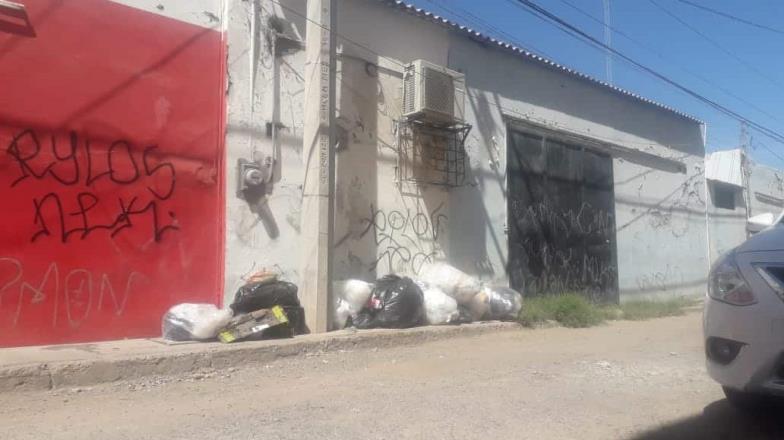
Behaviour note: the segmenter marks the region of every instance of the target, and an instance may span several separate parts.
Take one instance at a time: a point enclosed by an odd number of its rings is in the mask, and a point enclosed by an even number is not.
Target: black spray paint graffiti
[[[372,230],[374,236],[378,257],[370,266],[370,270],[376,270],[382,262],[386,264],[385,270],[391,272],[407,272],[411,274],[418,274],[424,264],[433,261],[438,254],[438,239],[445,229],[449,218],[441,212],[443,203],[429,213],[394,210],[384,211],[377,209],[371,204],[370,209],[370,217],[363,220],[367,223],[367,227],[359,237],[363,237]]]
[[[155,159],[157,146],[149,146],[138,152],[130,142],[122,140],[111,142],[107,149],[97,150],[88,138],[80,140],[76,132],[70,132],[67,146],[59,145],[56,137],[52,134],[47,142],[33,130],[27,129],[13,137],[5,152],[17,162],[20,175],[9,185],[14,188],[30,179],[39,180],[52,179],[63,188],[72,187],[80,184],[90,188],[99,181],[108,181],[117,186],[126,186],[135,184],[143,179],[163,181],[162,188],[148,185],[144,194],[117,198],[114,207],[110,208],[92,191],[79,192],[74,199],[64,197],[55,190],[33,199],[33,222],[37,228],[31,237],[31,242],[58,232],[55,237],[65,244],[73,235],[84,241],[93,231],[106,230],[112,238],[122,231],[134,226],[133,220],[146,215],[153,232],[153,239],[157,242],[161,240],[165,232],[178,229],[175,212],[167,211],[170,222],[163,221],[160,203],[170,199],[174,194],[176,178],[175,168],[172,163]],[[110,211],[116,214],[102,220],[96,218],[100,211]],[[65,202],[69,202],[75,209],[69,210]]]
[[[526,205],[518,200],[513,200],[510,207],[516,218],[522,219],[524,224],[544,226],[549,229],[553,235],[567,238],[572,237],[590,237],[598,234],[603,236],[614,227],[613,217],[606,211],[598,209],[585,202],[581,203],[579,209],[557,210],[551,204],[544,202],[534,205]]]
[[[511,207],[516,223],[518,240],[510,245],[518,247],[517,254],[524,258],[514,267],[512,277],[518,277],[525,285],[525,289],[530,292],[547,293],[576,291],[601,296],[614,285],[617,268],[613,265],[611,239],[614,228],[614,217],[608,212],[594,207],[587,203],[582,203],[578,209],[559,210],[547,202],[526,206],[514,200]]]
[[[50,298],[53,303],[52,327],[57,327],[60,310],[64,308],[68,326],[77,327],[88,318],[91,312],[100,312],[107,308],[118,317],[124,313],[130,296],[136,286],[147,277],[132,270],[125,279],[124,289],[116,289],[108,274],[97,274],[85,269],[73,269],[61,275],[61,268],[53,261],[40,278],[33,282],[25,272],[23,264],[17,259],[9,257],[0,257],[0,274],[8,274],[5,278],[0,280],[0,306],[2,306],[4,295],[17,289],[17,304],[11,320],[12,326],[16,326],[20,320],[26,304],[30,307],[42,304]]]

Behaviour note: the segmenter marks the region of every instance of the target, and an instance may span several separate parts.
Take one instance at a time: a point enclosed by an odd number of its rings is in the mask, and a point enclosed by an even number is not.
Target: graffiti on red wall
[[[103,231],[113,237],[125,230],[134,227],[135,222],[147,222],[152,228],[153,239],[157,242],[162,240],[166,232],[179,230],[175,212],[163,208],[162,203],[171,198],[175,192],[176,174],[173,164],[156,158],[157,146],[153,145],[139,149],[130,142],[123,140],[110,141],[106,148],[99,148],[87,137],[71,131],[65,143],[55,135],[46,136],[26,128],[14,136],[7,147],[6,152],[18,166],[19,175],[9,184],[12,188],[30,179],[41,181],[50,178],[52,191],[32,199],[32,216],[35,229],[29,241],[34,242],[45,237],[51,237],[65,243],[73,237],[83,240],[94,232]],[[145,193],[119,197],[114,195],[102,198],[94,192],[84,191],[68,196],[58,193],[57,189],[81,185],[88,187],[99,181],[109,181],[113,185],[122,186],[135,185],[146,180]],[[106,212],[114,213],[107,216],[101,214]]]
[[[138,285],[147,278],[137,271],[130,271],[124,281],[124,288],[115,289],[115,284],[107,273],[96,273],[87,269],[79,268],[63,271],[54,260],[40,277],[26,273],[22,261],[11,257],[0,257],[0,295],[0,307],[6,295],[17,295],[16,307],[12,318],[12,326],[16,327],[20,320],[25,306],[34,306],[51,299],[53,305],[51,325],[56,328],[61,309],[65,311],[65,316],[70,326],[77,327],[88,318],[91,312],[98,312],[108,309],[117,316],[123,315],[130,296]],[[29,294],[30,301],[26,305],[22,299]]]
[[[143,2],[34,0],[23,0],[36,39],[0,32],[0,47],[4,47],[0,69],[0,195],[3,227],[0,231],[0,347],[160,336],[160,319],[172,305],[187,302],[219,304],[222,296],[223,273],[224,191],[225,42],[221,23],[194,22],[183,17],[221,9],[220,0],[209,0],[170,11],[144,7]]]

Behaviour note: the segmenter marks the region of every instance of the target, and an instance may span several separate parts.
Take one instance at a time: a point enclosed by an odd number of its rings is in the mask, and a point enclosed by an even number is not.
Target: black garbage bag
[[[353,320],[353,325],[359,329],[382,328],[406,328],[421,325],[424,321],[424,307],[423,292],[415,282],[409,278],[389,274],[378,280],[367,303]]]
[[[253,283],[249,283],[239,288],[235,295],[234,301],[230,306],[235,314],[248,313],[261,309],[266,309],[278,305],[285,307],[301,307],[297,294],[298,289],[296,285],[288,282],[275,280],[271,282]]]
[[[298,289],[296,285],[288,282],[276,280],[268,280],[263,282],[249,283],[239,288],[235,295],[234,302],[229,306],[235,314],[249,313],[261,309],[269,309],[277,305],[282,306],[289,318],[289,325],[277,327],[269,332],[280,337],[289,337],[289,333],[293,335],[307,333],[305,325],[304,312],[297,295]]]

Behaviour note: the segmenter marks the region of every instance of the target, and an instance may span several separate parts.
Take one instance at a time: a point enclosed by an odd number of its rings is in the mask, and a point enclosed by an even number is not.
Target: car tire
[[[760,394],[741,391],[726,387],[722,387],[727,400],[735,407],[742,410],[757,410],[765,408],[769,402],[769,400],[767,396]]]

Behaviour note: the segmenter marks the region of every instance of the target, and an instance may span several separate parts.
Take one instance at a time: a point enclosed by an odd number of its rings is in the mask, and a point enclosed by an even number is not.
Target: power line
[[[458,10],[463,12],[463,14],[435,0],[425,0],[438,8],[477,26],[493,32],[520,47],[530,51],[530,44],[526,43],[522,43],[514,36],[486,22],[469,11],[458,7]],[[714,86],[765,115],[774,119],[778,119],[777,118],[761,109],[715,84]],[[622,61],[626,60],[595,46],[588,41],[582,41],[587,45],[605,55],[616,57]],[[604,25],[604,22],[596,18],[564,0],[560,0],[592,19]],[[646,47],[641,43],[637,42],[630,37],[617,30],[611,26],[606,26],[610,29],[622,35],[626,38],[639,45]],[[545,55],[552,60],[557,58],[537,48],[538,52]],[[648,73],[641,69],[637,66],[632,64],[633,69],[642,73]],[[613,139],[604,139],[609,142],[621,142],[621,141]],[[519,114],[519,113],[500,107],[512,113]],[[648,49],[663,58],[661,55],[649,48]],[[473,17],[473,21],[465,16]],[[703,79],[706,83],[710,84],[707,80]],[[687,93],[686,96],[691,97]]]
[[[692,71],[668,58],[649,46],[637,40],[621,30],[606,24],[600,19],[573,4],[570,0],[559,0],[563,3],[574,10],[590,19],[602,25],[636,45],[654,54],[663,60],[674,64],[680,69],[693,77],[733,98],[755,110],[761,114],[780,122],[784,122],[779,118],[741,97],[729,90],[719,85],[697,73]]]
[[[507,0],[515,4],[519,4],[519,7],[536,13],[538,17],[543,20],[555,24],[559,27],[569,31],[579,38],[587,40],[598,46],[606,49],[619,56],[630,63],[636,65],[655,77],[676,88],[686,93],[694,98],[727,115],[741,122],[746,122],[749,126],[754,128],[763,134],[781,143],[784,143],[784,135],[751,120],[724,106],[686,87],[649,67],[640,63],[619,51],[605,45],[600,41],[554,14],[529,0]]]
[[[704,33],[664,7],[655,0],[647,0],[653,5],[667,15],[678,22],[685,27],[701,37],[716,48],[735,60],[737,62],[767,81],[780,88],[784,88],[781,83],[769,76],[759,69],[747,62],[736,54],[708,36]]]
[[[463,14],[447,6],[434,0],[426,0],[426,1],[439,8],[451,14],[464,20],[469,23],[473,22],[478,28],[483,26],[486,31],[491,31],[511,42],[523,49],[542,57],[546,57],[551,59],[555,59],[555,57],[529,43],[523,44],[513,36],[507,32],[500,29],[487,22],[469,11],[460,7],[459,9]]]
[[[783,156],[767,145],[757,140],[755,140],[755,144],[760,146],[762,147],[774,156],[783,162],[784,162],[784,156]]]
[[[722,17],[751,26],[779,34],[784,35],[784,30],[753,22],[731,14],[714,9],[686,0],[676,0],[682,3]]]
[[[649,146],[655,144],[652,142],[643,142],[604,137],[600,136],[593,132],[576,129],[571,129],[570,132],[579,135],[583,135],[604,142],[617,145],[632,144]],[[404,69],[406,65],[396,59],[382,55],[367,46],[353,40],[340,33],[335,33],[340,39],[364,50],[373,55],[397,65]],[[537,122],[543,125],[551,124],[551,121],[535,117],[530,114],[526,114],[512,108],[503,106],[500,102],[496,104],[499,110],[507,114],[516,116],[522,120],[527,120]],[[329,30],[328,27],[309,18],[305,15],[292,8],[281,3],[277,0],[270,0],[271,3],[275,4],[294,15],[303,19],[325,30]],[[693,143],[685,144],[668,144],[672,147],[688,147],[693,146]],[[340,82],[356,93],[352,86],[348,85],[346,81],[341,78]]]
[[[486,22],[469,11],[458,7],[458,9],[469,16],[474,18],[473,21],[460,13],[435,0],[425,0],[438,8],[464,20],[468,23],[472,23],[478,27],[483,27],[489,32],[491,31],[520,47],[531,52],[529,43],[522,43],[514,36]],[[758,107],[718,85],[712,84],[707,79],[701,79],[705,82],[721,90],[728,95],[746,104],[761,113],[773,119],[779,120],[776,117],[766,112]],[[626,61],[625,60],[596,46],[587,40],[583,42],[603,55],[617,58],[622,61]],[[560,0],[585,15],[603,25],[603,21],[596,18],[564,0]],[[637,42],[627,35],[610,26],[605,26],[633,42],[643,47],[642,43]],[[551,60],[556,60],[557,58],[537,48],[537,54],[542,54]],[[644,74],[648,73],[633,64],[630,66],[635,70]],[[651,49],[646,47],[649,50],[655,53],[661,58],[663,57]],[[690,73],[700,78],[696,74],[683,69]],[[608,140],[613,141],[617,142],[617,140]],[[686,96],[691,97],[687,93]]]
[[[696,96],[700,96],[700,100],[707,103],[713,107],[739,121],[745,121],[759,132],[780,143],[784,143],[784,136],[772,130],[746,119],[723,107],[695,93]],[[341,34],[336,33],[341,39],[366,51],[401,67],[405,69],[405,64],[393,58],[382,55],[367,46],[348,38]],[[275,0],[270,1],[293,14],[326,30],[330,29],[329,28],[311,19],[299,12]],[[514,109],[502,106],[499,102],[499,109],[509,113],[518,115],[523,118],[530,119],[530,115],[522,114]],[[597,137],[594,133],[586,132],[585,134],[592,137],[612,143],[629,143],[614,139]],[[690,96],[694,93],[676,83],[669,80],[662,76],[664,81],[673,85],[677,88],[686,91]],[[645,67],[617,51],[611,48],[612,52],[624,58],[641,67]],[[654,76],[661,76],[647,68],[644,69],[647,71],[653,72]],[[593,37],[586,35],[590,40]],[[643,144],[651,144],[649,143],[640,143]]]

